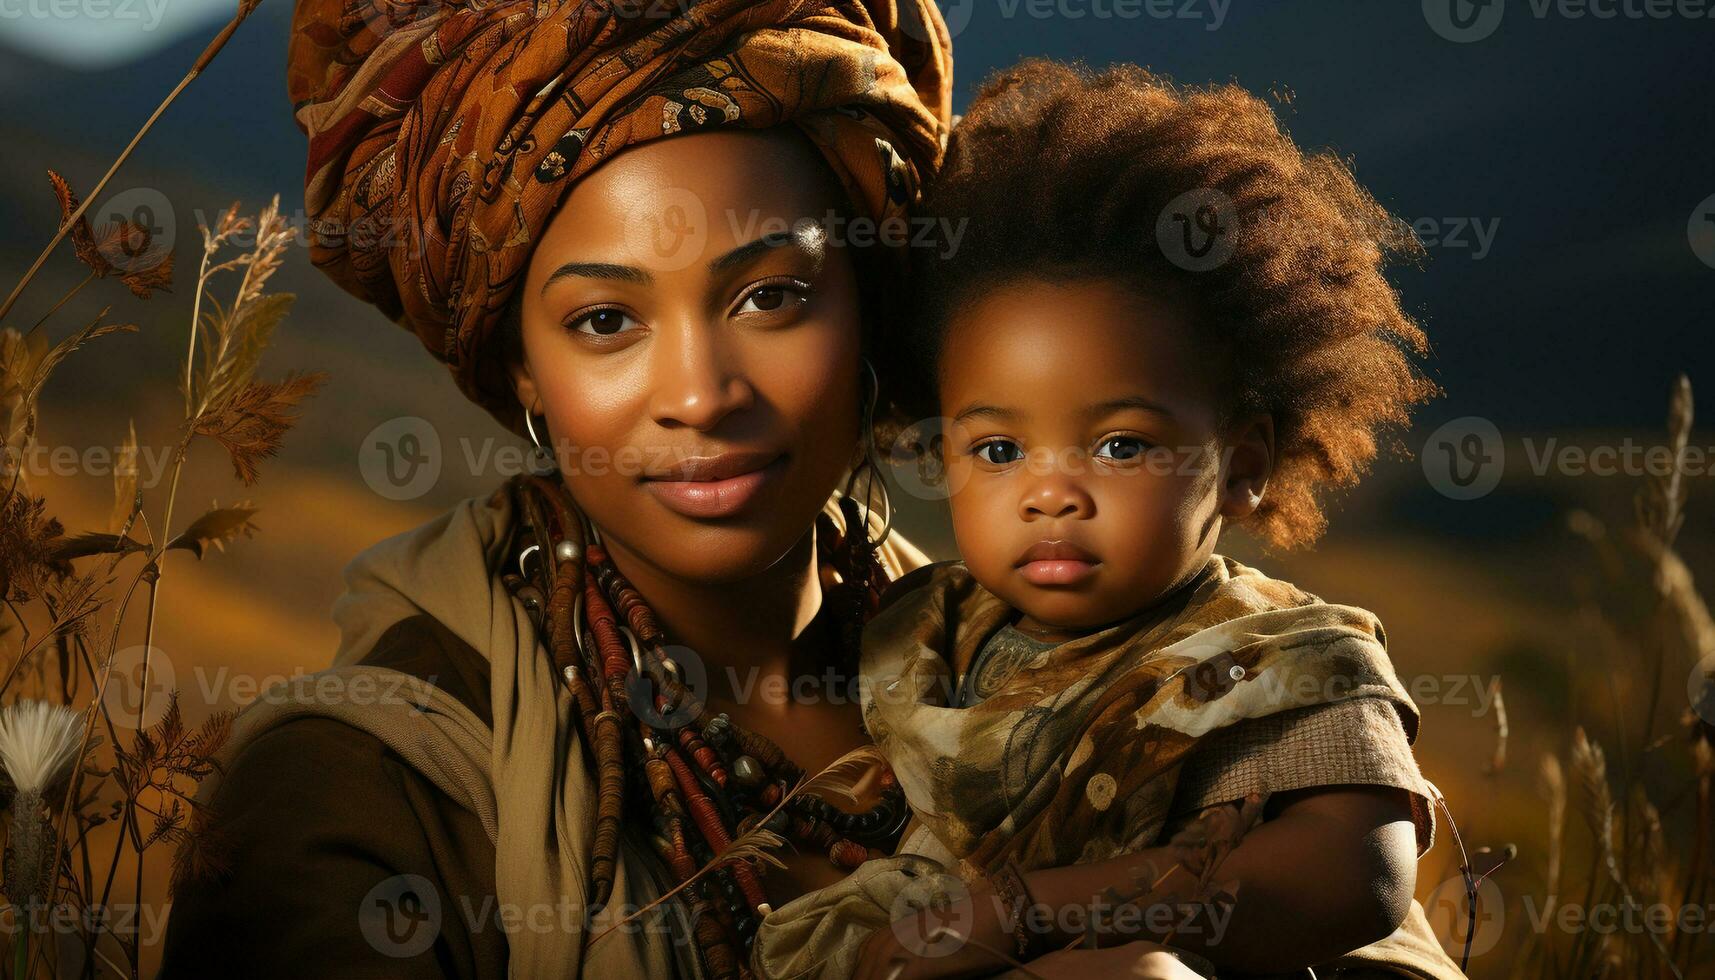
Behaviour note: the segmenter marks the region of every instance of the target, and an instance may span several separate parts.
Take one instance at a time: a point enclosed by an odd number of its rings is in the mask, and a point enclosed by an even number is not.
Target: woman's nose
[[[754,403],[755,392],[744,372],[737,369],[736,360],[715,335],[714,329],[701,325],[687,325],[664,332],[660,342],[653,345],[650,355],[655,362],[650,373],[652,416],[662,426],[682,425],[701,431],[709,430],[730,414]]]

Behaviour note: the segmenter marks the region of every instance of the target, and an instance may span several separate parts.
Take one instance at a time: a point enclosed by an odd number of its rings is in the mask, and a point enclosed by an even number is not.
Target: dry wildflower
[[[122,219],[93,230],[87,217],[79,214],[70,231],[77,257],[87,265],[98,278],[116,275],[139,299],[148,299],[155,289],[170,291],[174,260],[171,249],[153,243],[151,231],[142,224]],[[50,169],[48,174],[62,211],[62,223],[79,210],[79,200],[67,181]]]
[[[205,544],[213,544],[217,550],[224,550],[225,543],[241,536],[248,538],[253,536],[257,529],[251,522],[251,517],[259,511],[247,501],[241,501],[231,507],[222,508],[216,503],[211,503],[211,509],[195,520],[169,544],[168,548],[183,548],[190,550],[200,558]]]
[[[56,634],[63,637],[82,635],[87,619],[100,609],[102,604],[97,591],[102,579],[97,571],[72,577],[60,587],[48,590],[49,604],[56,617]]]
[[[239,392],[253,377],[275,327],[284,320],[294,300],[292,294],[274,294],[228,309],[209,296],[211,310],[204,315],[201,334],[203,369],[195,384],[197,400],[203,411],[216,411]]]
[[[297,420],[293,410],[325,381],[326,374],[317,372],[305,375],[289,374],[279,383],[249,382],[237,394],[214,409],[199,416],[194,423],[194,432],[220,441],[230,455],[236,476],[244,485],[253,485],[259,477],[258,463],[276,454],[286,433]]]
[[[258,217],[256,224],[256,242],[251,252],[239,260],[248,266],[234,305],[239,308],[260,298],[267,281],[281,265],[285,251],[290,246],[293,234],[286,219],[279,214],[279,197],[276,193]]]
[[[114,469],[114,505],[109,517],[108,530],[114,533],[123,533],[129,526],[141,505],[138,487],[138,445],[134,420],[128,423],[128,433],[120,449]]]
[[[1668,447],[1673,453],[1673,464],[1667,473],[1652,474],[1639,493],[1636,504],[1639,525],[1664,545],[1671,545],[1683,524],[1688,490],[1684,471],[1688,441],[1694,418],[1694,403],[1690,381],[1683,373],[1676,378],[1670,397],[1668,416]]]
[[[81,715],[72,709],[25,698],[0,711],[0,763],[16,793],[45,794],[67,776],[81,736]]]
[[[1636,815],[1638,830],[1635,836],[1641,860],[1636,866],[1637,877],[1631,888],[1664,900],[1670,897],[1672,889],[1672,867],[1666,854],[1665,841],[1659,810],[1649,798],[1642,783],[1634,785],[1631,805]]]
[[[70,562],[56,554],[56,545],[65,530],[59,520],[48,515],[44,498],[15,492],[0,507],[0,596],[14,603],[24,603],[41,594],[52,584],[68,578],[73,572]]]
[[[4,482],[0,489],[9,492],[15,479],[21,475],[21,464],[34,432],[35,412],[36,367],[46,357],[47,339],[37,334],[24,335],[10,328],[2,328],[0,332],[0,477]]]
[[[1559,892],[1564,831],[1564,820],[1567,797],[1564,773],[1558,757],[1552,754],[1544,753],[1539,774],[1539,790],[1546,800],[1548,807],[1548,830],[1546,884],[1545,893],[1549,896],[1557,896]]]
[[[199,881],[219,878],[229,873],[232,865],[233,842],[220,831],[213,818],[214,810],[210,805],[191,806],[184,830],[184,840],[175,851],[168,895],[176,894],[179,889]]]
[[[1490,776],[1499,774],[1505,767],[1509,735],[1509,727],[1505,701],[1503,695],[1501,677],[1497,675],[1491,679],[1489,690],[1496,730],[1496,739],[1493,753],[1485,771]]]
[[[239,215],[239,203],[235,201],[222,213],[213,232],[199,222],[199,229],[203,238],[205,256],[212,256],[228,241],[235,236],[248,231],[252,224],[251,219]]]
[[[147,792],[159,793],[164,802],[156,809],[152,826],[139,840],[139,851],[161,842],[176,848],[174,886],[193,876],[218,871],[223,867],[223,848],[210,833],[207,809],[193,801],[186,789],[217,770],[216,756],[229,737],[236,712],[217,712],[196,729],[185,727],[176,691],[172,691],[162,719],[151,728],[137,732],[129,749],[116,745],[114,765],[106,772],[122,790],[129,804]]]
[[[47,802],[72,770],[82,736],[82,715],[69,708],[33,700],[20,700],[0,711],[0,762],[14,791],[10,807],[11,828],[4,878],[6,895],[17,905],[32,909],[44,900],[52,881],[53,832],[46,813]]]
[[[1611,791],[1607,778],[1605,755],[1600,745],[1589,740],[1582,726],[1575,728],[1571,760],[1573,771],[1581,790],[1579,800],[1584,817],[1603,851],[1611,851],[1613,806]]]
[[[0,328],[0,476],[6,481],[0,487],[0,493],[9,493],[23,477],[22,460],[34,436],[37,419],[37,403],[40,392],[50,374],[64,358],[90,340],[118,332],[135,332],[135,324],[103,324],[108,311],[104,309],[90,323],[51,347],[44,337],[34,332],[22,334],[12,328]]]

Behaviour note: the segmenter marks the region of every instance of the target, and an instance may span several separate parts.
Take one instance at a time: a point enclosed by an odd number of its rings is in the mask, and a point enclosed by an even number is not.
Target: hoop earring
[[[893,513],[874,436],[874,416],[879,403],[880,387],[878,374],[868,356],[860,358],[870,380],[870,394],[864,401],[861,439],[864,458],[859,467],[854,467],[843,494],[851,496],[858,474],[864,465],[871,471],[865,482],[864,513],[864,534],[867,539],[869,516],[876,512],[874,497],[879,496],[882,516],[882,529],[872,546],[877,547],[886,541],[891,531]]]
[[[552,452],[542,444],[534,429],[533,422],[533,414],[527,406],[524,415],[526,429],[535,451],[534,455],[537,465],[533,468],[538,475],[548,475],[558,472],[557,460]]]

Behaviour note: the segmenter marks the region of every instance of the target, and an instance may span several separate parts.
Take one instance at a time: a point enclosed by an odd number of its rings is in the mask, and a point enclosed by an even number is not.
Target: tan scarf
[[[1294,587],[1217,555],[1165,615],[1156,609],[1044,651],[1015,672],[1000,693],[970,708],[947,708],[954,669],[962,669],[1015,612],[958,563],[943,565],[866,627],[863,664],[866,725],[892,764],[919,819],[976,875],[993,871],[1009,856],[1026,870],[1099,860],[1152,845],[1164,826],[1182,758],[1210,731],[1282,711],[1355,697],[1383,697],[1397,708],[1410,738],[1415,738],[1418,712],[1393,673],[1375,616],[1361,609],[1321,602]]]
[[[568,693],[551,666],[527,611],[505,588],[495,572],[516,557],[506,552],[514,509],[505,488],[486,498],[469,498],[424,525],[378,543],[357,556],[345,569],[346,590],[332,610],[343,637],[331,668],[272,689],[241,713],[221,757],[228,766],[258,734],[295,717],[316,716],[334,719],[379,739],[455,801],[478,816],[495,848],[496,900],[502,909],[548,909],[569,929],[522,929],[508,936],[510,977],[667,977],[683,975],[696,958],[680,962],[663,930],[644,928],[609,936],[587,949],[582,913],[597,794],[594,773],[574,735]],[[493,725],[491,730],[459,701],[423,681],[402,682],[399,672],[356,664],[390,626],[417,613],[428,613],[489,659]],[[660,894],[641,855],[622,847],[612,900],[590,928],[599,933],[619,911],[648,903]],[[878,552],[892,577],[925,563],[921,552],[892,535]],[[409,692],[405,698],[328,698],[331,689]],[[210,776],[200,789],[203,802],[212,799],[218,780]],[[843,531],[843,522],[832,500],[824,509]]]

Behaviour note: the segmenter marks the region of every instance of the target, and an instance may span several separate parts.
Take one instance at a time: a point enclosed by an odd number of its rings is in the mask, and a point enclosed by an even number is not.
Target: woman
[[[704,0],[694,3],[399,3],[394,0],[300,0],[289,61],[295,113],[310,141],[306,204],[315,220],[314,263],[418,335],[469,396],[556,457],[558,477],[517,481],[363,553],[347,568],[336,668],[265,697],[237,723],[221,780],[204,785],[210,822],[182,858],[162,972],[171,976],[739,976],[747,940],[771,906],[839,878],[887,838],[897,793],[855,816],[811,808],[771,825],[800,845],[773,874],[722,871],[649,916],[624,917],[681,882],[798,772],[814,773],[864,741],[855,699],[834,690],[779,699],[753,683],[820,675],[822,664],[848,663],[856,628],[886,583],[925,559],[880,525],[838,490],[861,453],[860,421],[888,411],[870,354],[882,350],[872,306],[888,260],[839,239],[850,218],[897,222],[941,152],[951,102],[947,31],[928,0]],[[698,717],[678,745],[655,742],[631,716]],[[702,737],[742,745],[748,763],[722,768]]]

